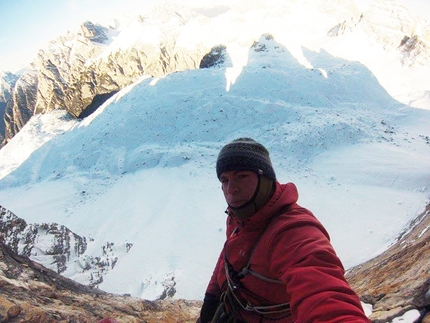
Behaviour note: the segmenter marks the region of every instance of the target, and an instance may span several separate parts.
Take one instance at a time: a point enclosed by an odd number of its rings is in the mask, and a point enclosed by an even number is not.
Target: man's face
[[[256,173],[249,171],[230,171],[221,173],[220,179],[224,195],[227,202],[231,207],[236,208],[241,206],[250,201],[254,194],[257,188],[258,182],[258,176]]]

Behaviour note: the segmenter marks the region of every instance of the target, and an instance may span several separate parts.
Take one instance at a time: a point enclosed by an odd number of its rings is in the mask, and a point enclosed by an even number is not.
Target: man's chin
[[[228,203],[228,204],[231,208],[235,209],[240,208],[246,204],[248,202],[244,201],[236,201],[238,202]]]

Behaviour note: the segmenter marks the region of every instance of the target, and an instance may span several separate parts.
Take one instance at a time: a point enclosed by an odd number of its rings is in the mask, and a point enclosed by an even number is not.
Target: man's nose
[[[227,189],[227,191],[229,194],[233,194],[238,192],[239,190],[238,186],[236,185],[238,184],[234,182],[236,181],[229,181]]]

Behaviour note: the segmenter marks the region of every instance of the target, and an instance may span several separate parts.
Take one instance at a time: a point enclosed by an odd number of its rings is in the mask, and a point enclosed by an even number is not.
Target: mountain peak
[[[100,43],[101,44],[105,43],[108,39],[107,33],[108,29],[98,24],[95,24],[90,21],[85,21],[80,27],[80,32],[77,34],[80,34],[86,38],[96,43]]]
[[[0,71],[0,102],[6,102],[11,99],[13,88],[19,77],[16,75],[9,72],[4,72]],[[1,138],[1,133],[0,136]]]
[[[165,24],[172,24],[173,22],[176,24],[183,25],[187,22],[192,18],[193,18],[199,15],[187,7],[181,5],[176,3],[168,2],[164,2],[166,3],[155,6],[152,10],[149,16],[152,19],[158,20]]]

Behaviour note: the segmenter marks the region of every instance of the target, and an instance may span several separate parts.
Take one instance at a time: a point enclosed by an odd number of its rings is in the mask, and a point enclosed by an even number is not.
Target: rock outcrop
[[[4,140],[3,144],[5,144],[23,127],[34,114],[34,109],[37,99],[37,94],[38,76],[36,71],[31,69],[27,69],[16,82],[12,92],[11,98],[6,103],[6,107],[4,117],[5,127]]]
[[[419,216],[411,225],[410,229],[401,234],[398,239],[387,251],[373,259],[348,271],[347,278],[354,289],[361,297],[362,301],[373,305],[373,311],[370,317],[374,323],[391,322],[393,318],[401,316],[406,312],[413,309],[420,311],[422,317],[426,316],[430,321],[430,205],[428,205],[426,211]]]
[[[140,322],[155,323],[163,322],[168,323],[178,322],[187,323],[195,322],[202,303],[197,301],[171,300],[148,301],[123,295],[114,295],[82,285],[63,277],[52,271],[24,257],[18,255],[7,246],[0,242],[0,322],[10,323],[15,322],[25,322],[42,323],[65,322],[73,323],[78,322],[93,323],[105,318],[110,318],[122,323],[136,323]]]
[[[0,102],[5,102],[11,98],[11,94],[14,86],[17,80],[18,80],[18,76],[15,75],[9,72],[0,72]]]
[[[0,206],[0,242],[4,243],[9,246],[12,250],[21,256],[27,257],[44,265],[59,274],[64,274],[70,266],[73,270],[68,271],[73,273],[73,278],[83,282],[88,282],[89,287],[97,287],[103,280],[103,276],[116,265],[120,255],[118,254],[119,250],[123,250],[121,254],[127,253],[133,245],[130,243],[125,243],[121,245],[116,245],[111,242],[104,243],[101,250],[96,254],[87,254],[87,248],[89,243],[91,243],[91,239],[77,235],[66,227],[55,223],[27,224],[25,221],[6,209]]]
[[[1,147],[1,142],[5,141],[6,125],[4,117],[6,112],[7,107],[7,103],[11,100],[14,86],[19,77],[9,72],[4,73],[0,71],[0,145]]]

